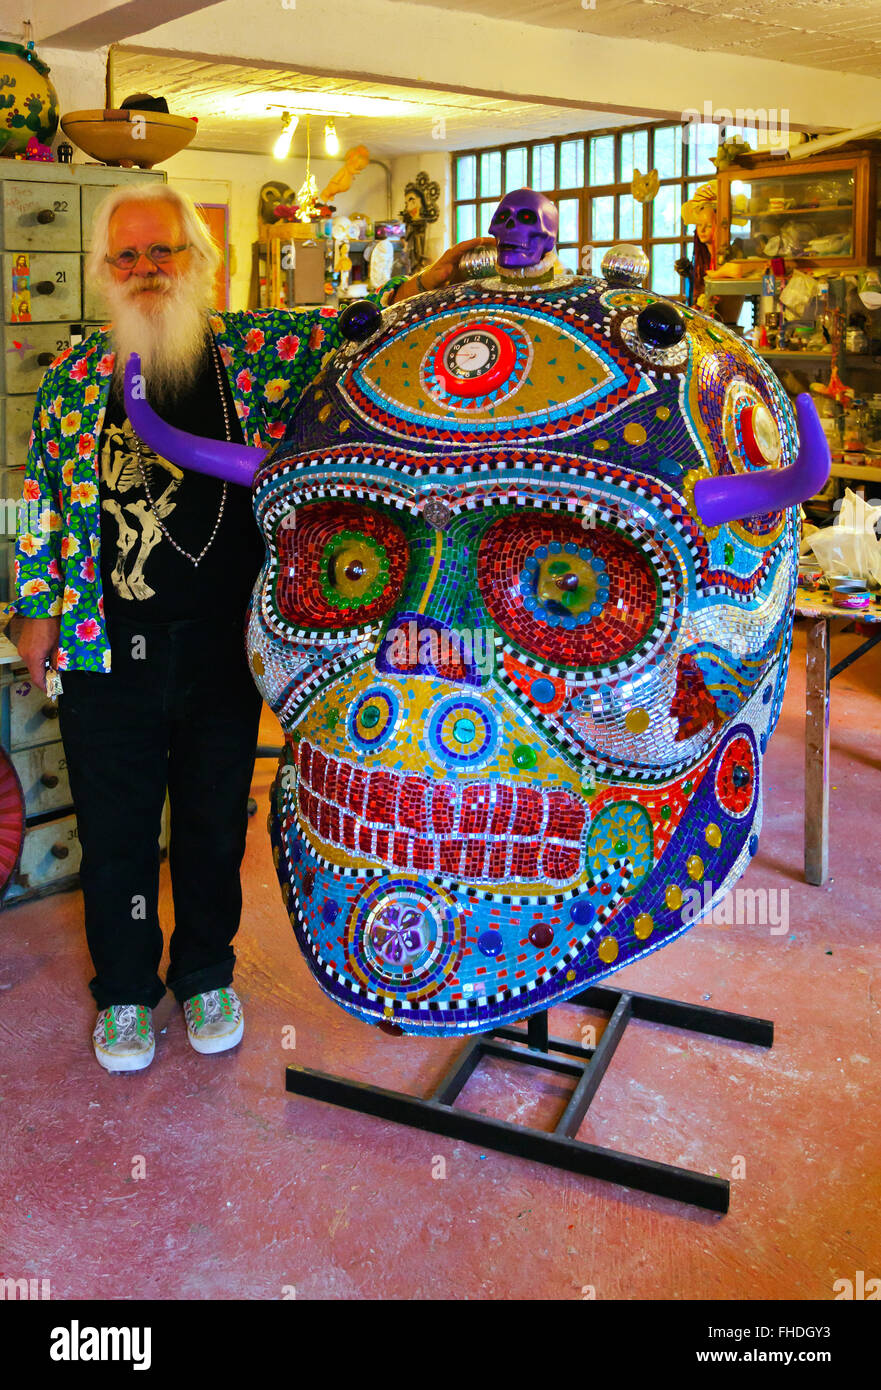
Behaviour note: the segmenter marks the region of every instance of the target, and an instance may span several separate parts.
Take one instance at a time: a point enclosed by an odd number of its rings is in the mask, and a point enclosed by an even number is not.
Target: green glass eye
[[[530,768],[536,765],[537,757],[535,750],[528,745],[522,744],[518,744],[513,751],[513,761],[515,765],[520,768]]]
[[[389,573],[388,557],[383,546],[367,534],[344,530],[326,545],[322,556],[321,565],[322,569],[321,586],[323,596],[330,606],[337,608],[352,608],[370,604],[381,594]]]

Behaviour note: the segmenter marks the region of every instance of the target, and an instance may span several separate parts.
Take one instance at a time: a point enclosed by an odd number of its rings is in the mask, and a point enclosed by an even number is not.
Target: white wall
[[[407,183],[415,180],[417,173],[424,171],[441,186],[439,202],[440,214],[437,222],[429,225],[426,237],[426,253],[430,260],[436,259],[451,242],[450,216],[452,200],[451,187],[451,172],[452,162],[449,155],[441,151],[435,150],[423,154],[398,156],[391,161],[393,176],[393,210],[396,218],[404,206],[404,190]]]
[[[91,52],[75,52],[68,50],[37,47],[38,56],[50,67],[50,78],[58,93],[60,113],[86,109],[103,109],[105,105],[105,86],[106,48]],[[74,162],[85,162],[88,157],[75,147]],[[66,139],[59,126],[58,142]]]

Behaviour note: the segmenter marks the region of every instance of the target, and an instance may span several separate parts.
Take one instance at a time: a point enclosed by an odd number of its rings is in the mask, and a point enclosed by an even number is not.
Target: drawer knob
[[[50,352],[42,352],[37,355],[37,365],[45,367],[50,366],[54,360],[54,355]]]
[[[46,719],[58,719],[58,708],[49,702],[42,707],[41,712]]]
[[[51,853],[55,859],[63,860],[68,857],[70,852],[69,848],[67,845],[60,843],[56,843],[51,846]]]
[[[37,222],[44,225],[51,223],[55,220],[56,215],[54,211],[50,209],[41,209],[36,215]]]
[[[50,280],[45,280],[37,283],[34,287],[36,293],[43,295],[52,295],[55,291],[55,284]]]
[[[41,783],[46,787],[51,789],[57,787],[60,778],[55,774],[43,773],[40,779]]]

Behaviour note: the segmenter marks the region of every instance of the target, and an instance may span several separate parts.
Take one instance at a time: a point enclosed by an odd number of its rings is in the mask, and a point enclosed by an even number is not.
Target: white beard
[[[205,275],[197,272],[173,280],[163,276],[131,277],[123,283],[105,283],[102,288],[112,313],[112,337],[116,358],[114,377],[114,388],[121,393],[125,363],[132,352],[139,353],[149,401],[158,407],[171,402],[191,385],[205,356],[208,330],[206,316],[211,306]],[[156,292],[148,293],[141,287],[145,285],[158,286]]]

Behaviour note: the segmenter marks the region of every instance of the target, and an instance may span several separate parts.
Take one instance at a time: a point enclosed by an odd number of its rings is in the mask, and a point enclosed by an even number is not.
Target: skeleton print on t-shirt
[[[145,600],[154,596],[155,590],[147,581],[145,568],[152,551],[163,542],[163,535],[156,516],[164,522],[177,505],[173,499],[184,477],[183,470],[157,455],[144,444],[140,444],[140,463],[131,424],[126,417],[121,427],[110,423],[103,434],[100,461],[102,492],[102,508],[113,517],[117,526],[116,559],[110,576],[117,596],[129,600]],[[147,498],[148,491],[154,505]]]

